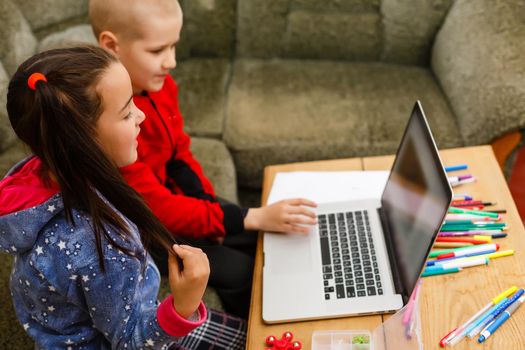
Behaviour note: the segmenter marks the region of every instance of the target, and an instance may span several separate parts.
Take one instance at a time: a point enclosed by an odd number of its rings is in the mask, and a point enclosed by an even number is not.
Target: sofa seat
[[[260,187],[263,168],[267,165],[281,163],[394,153],[397,147],[416,98],[421,100],[439,149],[462,146],[456,119],[448,104],[447,100],[430,70],[422,67],[380,63],[361,63],[328,61],[238,59],[235,63],[227,101],[224,139],[234,159],[240,184],[255,188]]]

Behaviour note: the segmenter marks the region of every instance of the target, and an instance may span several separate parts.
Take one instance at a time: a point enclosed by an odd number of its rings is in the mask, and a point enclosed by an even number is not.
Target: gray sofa
[[[525,1],[517,0],[181,0],[186,17],[181,41],[177,48],[178,66],[173,74],[180,87],[180,103],[186,122],[185,130],[193,136],[193,150],[222,197],[237,201],[237,187],[260,190],[263,169],[267,164],[394,153],[415,99],[421,100],[440,148],[489,143],[499,136],[525,127]],[[5,115],[5,91],[8,78],[22,60],[37,51],[78,42],[95,42],[87,22],[87,0],[0,0],[0,138],[0,175],[26,152],[23,147],[15,141]],[[11,316],[0,316],[0,347],[8,342],[5,334],[19,336],[23,333]],[[9,309],[6,277],[2,277],[0,291]],[[4,264],[0,269],[7,277],[8,269]],[[9,260],[2,254],[0,264]]]

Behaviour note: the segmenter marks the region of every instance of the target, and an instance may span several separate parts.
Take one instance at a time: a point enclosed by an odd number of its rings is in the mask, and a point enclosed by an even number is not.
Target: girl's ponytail
[[[117,229],[129,238],[130,229],[122,217],[115,212],[114,207],[137,226],[145,243],[153,242],[162,245],[169,251],[174,241],[173,237],[153,214],[136,191],[126,183],[115,164],[108,158],[96,140],[96,123],[102,112],[102,102],[96,91],[96,86],[107,69],[118,61],[104,50],[90,46],[73,48],[52,50],[35,55],[20,66],[9,84],[7,108],[11,123],[18,137],[28,145],[36,156],[42,160],[45,173],[51,173],[60,188],[68,220],[73,223],[72,211],[73,207],[86,211],[92,221],[100,264],[104,270],[102,242],[102,237],[106,238],[111,244],[128,254],[133,253],[122,244],[117,243],[108,232],[108,228]]]

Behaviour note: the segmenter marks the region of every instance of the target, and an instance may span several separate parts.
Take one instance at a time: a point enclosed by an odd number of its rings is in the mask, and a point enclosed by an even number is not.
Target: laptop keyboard
[[[369,224],[367,211],[354,211],[331,214],[319,215],[318,220],[322,261],[323,279],[325,300],[362,297],[368,296],[383,295],[383,290],[376,255]]]

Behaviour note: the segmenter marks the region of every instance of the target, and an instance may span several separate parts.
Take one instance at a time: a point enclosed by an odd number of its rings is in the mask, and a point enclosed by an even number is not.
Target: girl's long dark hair
[[[125,181],[116,165],[108,158],[96,140],[96,123],[102,112],[102,101],[96,90],[96,86],[110,66],[119,61],[101,48],[91,46],[51,50],[40,53],[30,58],[19,67],[9,83],[7,99],[7,110],[12,127],[20,139],[29,146],[34,154],[42,160],[45,175],[49,172],[54,176],[59,185],[64,204],[67,219],[74,224],[72,208],[80,208],[88,213],[92,221],[100,265],[104,269],[102,242],[103,237],[127,254],[134,254],[129,249],[115,241],[108,232],[108,225],[129,237],[131,230],[123,219],[100,195],[138,227],[142,240],[146,246],[159,245],[170,251],[174,240],[169,232],[154,215],[137,192],[130,187]],[[35,91],[29,88],[27,82],[30,75],[38,71],[46,76],[47,82],[37,81]]]

